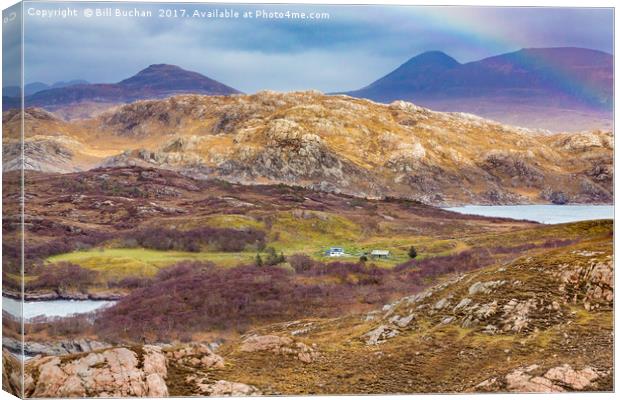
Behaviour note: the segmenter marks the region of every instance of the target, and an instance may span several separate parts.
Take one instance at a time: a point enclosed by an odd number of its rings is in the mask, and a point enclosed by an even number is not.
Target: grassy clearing
[[[302,252],[309,254],[313,254],[319,249],[335,246],[342,242],[351,243],[357,241],[363,236],[360,227],[350,220],[343,217],[331,214],[315,212],[315,217],[305,219],[296,217],[288,213],[278,213],[272,227],[270,234],[275,239],[274,247],[287,253]]]
[[[245,253],[201,252],[162,251],[138,248],[119,249],[115,248],[102,248],[85,251],[79,251],[50,257],[46,260],[51,263],[62,262],[70,262],[81,266],[81,267],[98,271],[108,278],[121,278],[131,276],[140,276],[149,277],[155,275],[160,269],[184,260],[211,261],[221,266],[232,266],[253,261],[255,254],[251,252]]]

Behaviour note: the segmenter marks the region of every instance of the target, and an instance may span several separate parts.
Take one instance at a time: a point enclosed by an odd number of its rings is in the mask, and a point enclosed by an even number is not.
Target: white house
[[[325,252],[326,256],[331,257],[341,257],[345,256],[345,253],[343,248],[337,247],[331,247],[330,249]]]
[[[370,255],[374,258],[389,258],[390,254],[391,253],[387,250],[372,250]]]

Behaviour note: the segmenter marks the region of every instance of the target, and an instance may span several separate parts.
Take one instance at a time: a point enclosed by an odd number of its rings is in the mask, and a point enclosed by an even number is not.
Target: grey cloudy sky
[[[318,89],[326,92],[355,89],[367,85],[417,54],[430,50],[442,50],[463,63],[526,47],[572,46],[593,48],[611,53],[613,46],[613,12],[607,9],[510,8],[359,6],[289,6],[165,4],[151,6],[143,4],[26,3],[25,11],[31,8],[52,10],[67,7],[76,8],[80,16],[68,18],[25,16],[25,81],[55,82],[60,80],[85,79],[91,82],[117,82],[154,63],[170,63],[198,72],[248,93],[263,89],[282,90]],[[170,8],[205,11],[225,7],[243,12],[257,9],[326,12],[330,14],[329,20],[300,21],[244,19],[233,20],[181,18],[157,18],[157,8]],[[152,18],[83,17],[83,9],[103,7],[150,10],[155,14]]]

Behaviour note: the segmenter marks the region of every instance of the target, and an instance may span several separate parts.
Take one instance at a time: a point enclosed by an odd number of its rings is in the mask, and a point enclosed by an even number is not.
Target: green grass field
[[[139,248],[99,248],[86,251],[80,251],[48,257],[47,262],[53,263],[65,261],[80,265],[81,267],[98,271],[108,278],[121,278],[131,276],[140,276],[147,277],[155,275],[160,269],[184,260],[211,261],[221,266],[233,266],[243,263],[253,262],[255,256],[254,252],[238,253],[210,252],[200,252],[162,251]]]

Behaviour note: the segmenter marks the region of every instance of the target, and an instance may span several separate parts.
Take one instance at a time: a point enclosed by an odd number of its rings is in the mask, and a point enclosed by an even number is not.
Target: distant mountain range
[[[525,49],[463,64],[443,52],[437,51],[426,52],[412,58],[390,73],[361,89],[344,93],[351,96],[387,103],[397,100],[404,100],[439,111],[467,112],[513,125],[557,131],[571,131],[601,129],[608,130],[612,128],[613,88],[613,56],[600,51],[569,47]],[[115,84],[90,84],[83,81],[58,82],[50,87],[41,83],[26,84],[25,106],[45,108],[66,119],[91,117],[111,106],[138,100],[163,98],[178,94],[228,95],[242,92],[196,72],[187,71],[175,65],[157,64],[152,65],[129,78]],[[19,107],[18,88],[3,88],[3,110]]]
[[[132,102],[137,100],[167,97],[171,95],[187,93],[211,95],[227,95],[241,93],[239,91],[198,73],[185,70],[177,66],[165,64],[155,64],[150,66],[131,77],[120,82],[112,84],[95,84],[83,83],[62,87],[57,87],[38,91],[30,95],[26,92],[25,103],[27,107],[40,107],[50,110],[83,103],[96,103],[115,104]],[[4,110],[14,108],[20,104],[13,98],[7,98],[6,92],[7,88],[4,88],[3,98]],[[9,88],[9,94],[15,93],[13,89]]]
[[[392,72],[361,89],[345,93],[352,96],[387,103],[397,100],[404,100],[441,111],[457,111],[468,112],[509,123],[532,127],[554,129],[592,129],[594,118],[606,128],[611,126],[613,99],[613,56],[607,53],[588,49],[568,48],[525,49],[463,64],[443,52],[437,51],[426,52],[412,58]]]
[[[84,84],[90,83],[84,80],[83,80],[79,80],[63,81],[56,82],[51,85],[41,82],[35,82],[24,85],[24,92],[26,97],[44,90],[67,87],[70,86]],[[20,94],[20,90],[19,86],[7,86],[3,88],[3,96],[12,97],[18,97]]]

